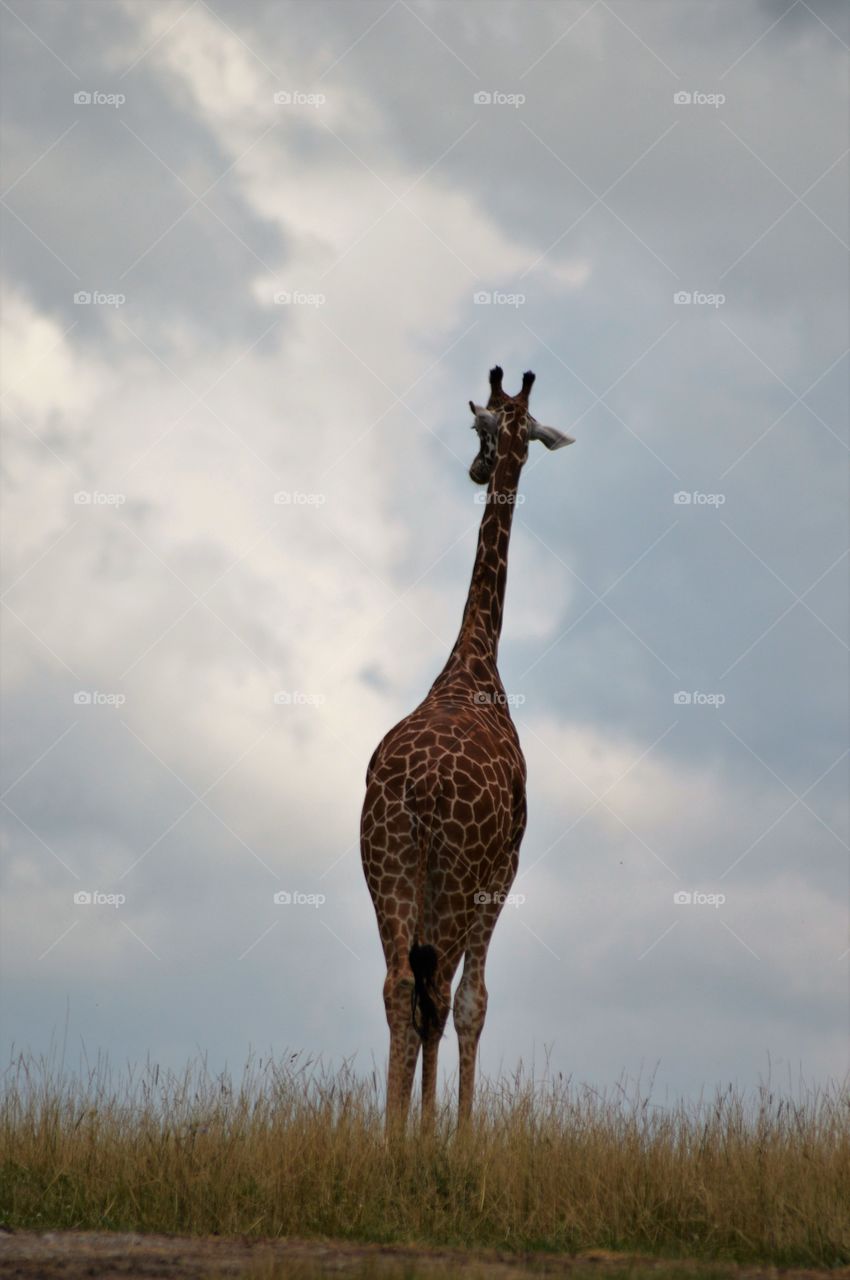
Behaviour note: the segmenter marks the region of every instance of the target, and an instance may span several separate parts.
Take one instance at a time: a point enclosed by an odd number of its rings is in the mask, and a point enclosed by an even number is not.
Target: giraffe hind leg
[[[455,992],[453,1007],[453,1020],[458,1037],[459,1059],[459,1123],[464,1124],[470,1120],[472,1112],[477,1049],[487,1013],[488,994],[485,982],[485,966],[491,938],[501,911],[504,896],[513,881],[517,869],[518,843],[512,851],[502,889],[487,902],[479,904],[478,913],[468,936],[461,979]]]
[[[435,984],[433,997],[436,1019],[425,1031],[422,1043],[423,1062],[422,1067],[422,1123],[428,1129],[433,1125],[436,1111],[436,1096],[438,1052],[451,1004],[451,986],[449,981],[444,980]]]
[[[488,995],[484,979],[484,963],[486,956],[486,945],[482,948],[471,949],[466,952],[462,977],[455,994],[453,1006],[453,1020],[458,1037],[459,1059],[459,1104],[458,1119],[461,1124],[471,1119],[477,1049],[486,1016]]]
[[[387,1091],[387,1129],[403,1128],[408,1114],[413,1083],[421,1041],[412,1021],[411,1008],[414,991],[414,979],[406,959],[403,964],[395,963],[388,970],[383,990],[385,1007],[390,1033],[390,1049]]]

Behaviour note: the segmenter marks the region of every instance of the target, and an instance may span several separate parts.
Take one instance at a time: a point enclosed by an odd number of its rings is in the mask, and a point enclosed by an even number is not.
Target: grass
[[[626,1260],[609,1264],[601,1262],[571,1264],[566,1268],[547,1268],[545,1255],[538,1255],[530,1262],[512,1268],[473,1261],[455,1265],[417,1260],[401,1263],[386,1259],[340,1270],[338,1262],[330,1268],[312,1263],[266,1262],[254,1266],[244,1273],[246,1280],[326,1280],[329,1275],[337,1277],[341,1274],[352,1280],[432,1280],[437,1273],[441,1280],[544,1280],[549,1274],[568,1275],[570,1280],[743,1280],[742,1272],[731,1264],[726,1267],[688,1263],[631,1264]],[[221,1275],[211,1272],[207,1280],[221,1280]],[[757,1272],[755,1277],[763,1277],[764,1273]]]
[[[509,1080],[481,1084],[475,1122],[469,1133],[454,1134],[451,1107],[443,1107],[433,1135],[410,1134],[387,1145],[383,1137],[380,1083],[376,1076],[358,1077],[347,1065],[333,1073],[295,1054],[280,1062],[253,1060],[239,1080],[209,1074],[201,1061],[177,1076],[153,1066],[116,1075],[105,1061],[68,1076],[52,1061],[15,1056],[5,1073],[0,1110],[0,1223],[13,1228],[311,1237],[570,1253],[593,1249],[712,1261],[830,1268],[850,1261],[850,1082],[778,1096],[765,1086],[749,1097],[728,1089],[709,1101],[661,1107],[620,1087],[604,1095],[558,1076],[536,1083],[521,1070]]]
[[[352,1267],[337,1259],[329,1265],[275,1260],[256,1263],[243,1273],[246,1280],[327,1280],[328,1276],[344,1276],[352,1280],[432,1280],[437,1273],[441,1280],[542,1280],[551,1275],[568,1276],[570,1280],[767,1280],[765,1272],[743,1272],[733,1264],[724,1266],[686,1262],[634,1263],[625,1258],[615,1262],[596,1261],[588,1263],[570,1261],[565,1268],[546,1256],[538,1253],[530,1261],[508,1266],[503,1263],[478,1263],[474,1260],[452,1264],[442,1260],[406,1259],[403,1263],[386,1257],[361,1263]],[[210,1272],[207,1280],[221,1280],[221,1273]],[[796,1273],[801,1280],[812,1272]]]

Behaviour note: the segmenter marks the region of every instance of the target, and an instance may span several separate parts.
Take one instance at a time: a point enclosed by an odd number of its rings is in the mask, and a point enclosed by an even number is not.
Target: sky
[[[485,399],[489,366],[501,363],[509,391],[533,368],[535,417],[577,437],[566,451],[532,447],[514,520],[500,668],[527,758],[529,819],[517,880],[490,947],[481,1067],[491,1077],[522,1063],[595,1085],[653,1077],[658,1100],[759,1081],[824,1083],[848,1072],[850,925],[847,801],[848,621],[848,8],[838,0],[681,4],[668,0],[77,0],[3,0],[2,395],[4,417],[2,1050],[105,1052],[116,1065],[150,1059],[177,1070],[195,1055],[237,1071],[249,1055],[300,1051],[367,1071],[387,1058],[382,953],[357,849],[366,764],[380,737],[422,699],[446,658],[460,624],[482,508],[466,472],[476,450],[467,401]],[[447,1081],[458,1061],[451,1027],[440,1052]]]

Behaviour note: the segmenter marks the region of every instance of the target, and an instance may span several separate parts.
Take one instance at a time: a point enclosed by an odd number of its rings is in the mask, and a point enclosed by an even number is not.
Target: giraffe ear
[[[474,416],[475,421],[472,425],[474,429],[493,435],[497,434],[498,424],[497,416],[489,410],[470,401],[469,406]]]
[[[530,440],[539,440],[548,450],[554,450],[576,442],[575,438],[560,431],[553,427],[540,424],[529,415],[528,421],[529,425],[528,432]]]

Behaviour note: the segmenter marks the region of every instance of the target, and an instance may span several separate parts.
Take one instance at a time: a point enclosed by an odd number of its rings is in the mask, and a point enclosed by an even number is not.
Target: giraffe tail
[[[409,952],[409,961],[414,978],[414,989],[412,1003],[412,1018],[414,1027],[423,1039],[432,1028],[439,1028],[439,1018],[436,1003],[433,996],[434,987],[433,982],[437,966],[437,952],[433,946],[414,943]]]
[[[417,844],[418,861],[416,884],[416,925],[413,944],[409,952],[409,963],[414,979],[414,988],[412,998],[412,1024],[423,1040],[432,1029],[439,1029],[440,1020],[435,997],[434,980],[438,963],[438,955],[435,946],[419,942],[426,927],[426,906],[428,863],[431,841],[430,834],[421,819],[420,808],[432,809],[434,797],[426,796],[417,797],[409,791],[407,799],[413,818],[413,834]]]

